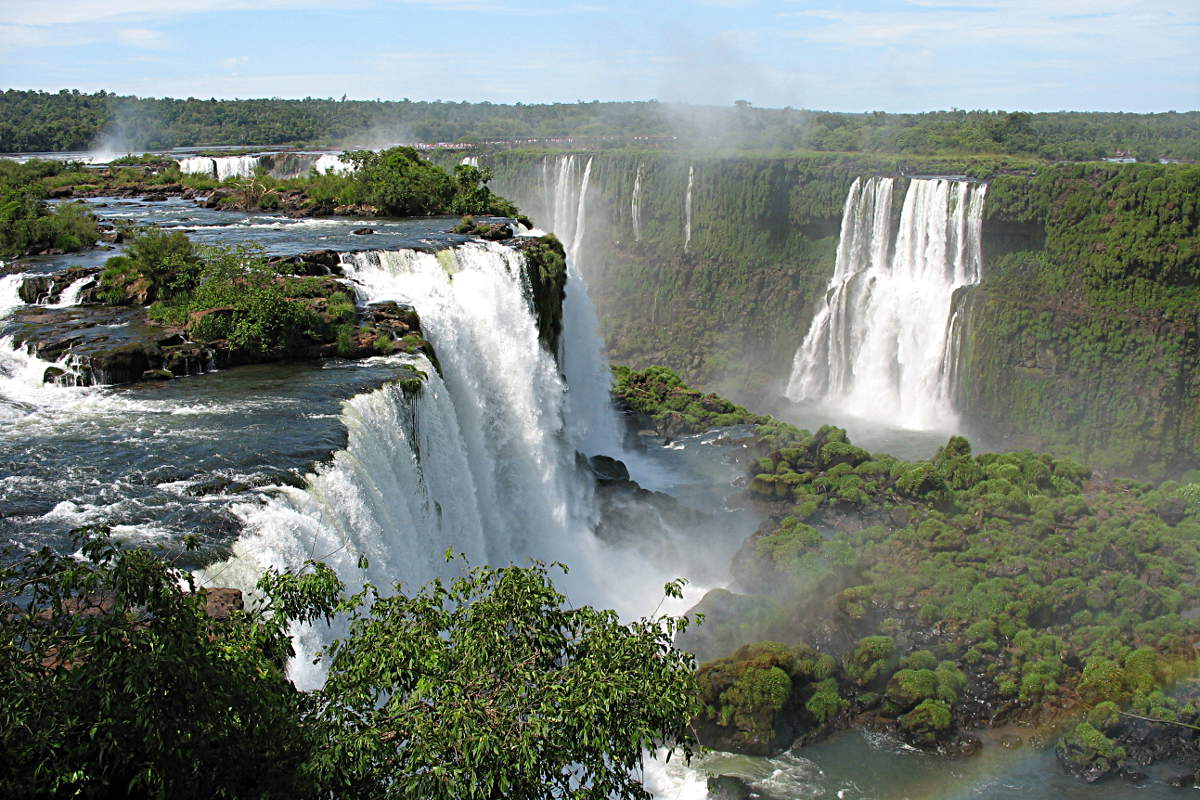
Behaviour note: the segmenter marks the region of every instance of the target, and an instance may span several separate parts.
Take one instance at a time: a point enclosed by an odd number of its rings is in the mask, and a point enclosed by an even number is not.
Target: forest
[[[924,155],[1007,154],[1076,161],[1123,157],[1143,161],[1200,159],[1200,112],[1143,114],[1087,112],[1028,113],[1015,111],[955,109],[916,114],[822,112],[817,110],[756,108],[744,100],[727,107],[673,105],[656,101],[514,104],[397,100],[145,98],[64,89],[56,93],[11,89],[0,93],[0,152],[40,152],[84,150],[105,142],[136,151],[177,147],[339,145],[351,147],[377,147],[404,142],[474,143],[572,140],[563,144],[709,147],[734,150],[855,152]]]

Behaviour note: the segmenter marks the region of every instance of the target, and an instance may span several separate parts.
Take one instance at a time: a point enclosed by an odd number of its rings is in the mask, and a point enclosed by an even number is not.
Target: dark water
[[[351,362],[246,367],[167,382],[120,387],[61,388],[40,382],[46,366],[0,341],[0,545],[69,547],[67,532],[76,526],[105,523],[132,540],[172,545],[188,533],[199,533],[208,549],[219,548],[237,536],[237,523],[228,511],[230,504],[267,485],[299,481],[305,472],[344,444],[346,432],[339,416],[343,401],[399,375],[403,359],[398,357]],[[159,202],[100,199],[90,202],[100,216],[182,230],[198,243],[231,245],[258,242],[271,254],[284,255],[315,249],[439,248],[465,238],[443,232],[454,222],[449,218],[369,221],[342,218],[295,220],[273,215],[205,210],[182,198]],[[30,272],[55,271],[78,265],[99,265],[120,249],[19,260],[14,269]],[[9,308],[0,300],[0,335]],[[354,236],[351,231],[367,226],[377,233]]]

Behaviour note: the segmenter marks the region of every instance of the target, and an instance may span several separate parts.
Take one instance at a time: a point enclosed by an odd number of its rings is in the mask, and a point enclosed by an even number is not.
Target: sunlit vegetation
[[[46,251],[72,252],[92,247],[100,235],[94,215],[81,204],[68,203],[52,206],[46,202],[48,185],[62,179],[63,174],[77,174],[75,165],[47,162],[16,163],[8,160],[0,160],[0,257],[10,257]]]
[[[76,556],[42,551],[0,558],[0,742],[5,754],[0,787],[6,797],[272,797],[317,798],[340,797],[482,800],[498,797],[526,800],[574,797],[650,798],[638,779],[644,750],[673,745],[690,754],[689,720],[696,711],[692,657],[671,647],[671,636],[688,625],[685,618],[657,617],[621,624],[615,612],[567,604],[545,564],[465,569],[461,577],[417,588],[368,586],[353,596],[328,566],[313,561],[292,572],[267,571],[257,583],[257,604],[244,610],[240,599],[214,604],[192,574],[173,565],[162,552],[121,547],[106,529],[81,531]],[[295,623],[325,624],[337,615],[347,633],[324,648],[329,677],[321,689],[298,691],[286,674]]]
[[[706,601],[713,623],[701,630],[705,649],[734,653],[700,667],[707,736],[719,745],[763,753],[827,730],[831,719],[866,717],[923,745],[945,744],[964,726],[1019,720],[1034,723],[1088,710],[1126,710],[1152,719],[1200,724],[1193,696],[1167,691],[1176,681],[1195,672],[1200,609],[1200,471],[1157,485],[1130,480],[1102,481],[1077,462],[1026,452],[972,454],[968,441],[954,436],[928,461],[908,462],[853,446],[841,429],[826,426],[814,433],[746,417],[757,424],[759,456],[749,464],[747,494],[762,504],[773,519],[746,542],[732,565],[739,584],[760,592],[736,602],[726,592]],[[638,373],[619,370],[615,394],[627,407],[653,419],[670,418],[690,391],[660,367]],[[1068,747],[1088,770],[1104,757],[1100,729],[1091,717],[1073,736],[1089,739],[1091,750]]]

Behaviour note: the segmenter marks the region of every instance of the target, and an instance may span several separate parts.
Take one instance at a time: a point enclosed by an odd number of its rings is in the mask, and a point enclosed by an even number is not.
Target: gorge
[[[202,208],[178,199],[96,206],[100,212],[183,230],[198,241],[260,241],[278,258],[322,246],[336,252],[336,276],[361,310],[388,301],[413,307],[434,352],[300,366],[256,366],[122,389],[44,384],[47,370],[77,367],[69,358],[49,365],[4,339],[3,421],[15,434],[6,457],[3,534],[11,540],[62,545],[69,526],[104,521],[135,542],[177,543],[191,530],[205,531],[195,565],[206,582],[250,588],[261,569],[323,558],[347,581],[420,582],[453,570],[439,557],[449,547],[479,562],[560,559],[573,567],[566,584],[573,601],[601,603],[631,617],[646,611],[672,576],[694,579],[681,611],[712,589],[713,631],[729,630],[719,611],[731,560],[742,572],[765,539],[783,556],[878,535],[843,523],[850,507],[898,490],[906,513],[886,523],[905,543],[929,534],[927,558],[981,563],[974,542],[981,524],[938,504],[937,470],[987,470],[980,520],[996,511],[1053,539],[1093,533],[1081,473],[1068,463],[1021,456],[970,462],[954,441],[930,458],[961,420],[1015,443],[1036,441],[1088,456],[1113,470],[1166,477],[1196,468],[1196,305],[1190,304],[1196,208],[1168,197],[1194,196],[1195,170],[1068,165],[980,181],[943,169],[835,158],[813,161],[595,152],[549,155],[504,151],[467,156],[495,173],[495,187],[562,240],[564,291],[539,290],[530,260],[511,245],[444,233],[454,220],[376,221],[368,249],[351,229],[362,223]],[[773,426],[777,453],[752,440],[773,423],[712,397],[672,387],[667,422],[636,416],[629,432],[610,404],[600,330],[614,359],[640,367],[660,360],[755,407],[772,398],[785,421],[794,400],[824,400],[831,422],[854,405],[894,426],[933,430],[902,463],[855,448],[823,426],[814,435]],[[759,791],[787,797],[828,790],[864,797],[913,767],[902,739],[852,734],[765,761],[717,755],[715,770],[754,777]],[[1079,284],[1069,274],[1072,229],[1095,222],[1125,247],[1123,226],[1151,211],[1171,225],[1177,251],[1158,249],[1152,262],[1089,251]],[[990,769],[1017,776],[1017,796],[1057,767],[1044,749],[1008,761],[994,741],[982,766],[964,769],[973,787],[992,787]],[[1138,596],[1176,617],[1196,600],[1184,577],[1156,561],[1135,577]],[[1194,524],[1173,490],[1114,483],[1168,504],[1144,533],[1169,551]],[[604,492],[594,455],[617,456],[643,489],[669,491],[686,509],[659,497]],[[700,773],[650,760],[646,776],[661,796],[704,796]],[[323,672],[309,664],[325,635],[299,628],[293,677],[304,686],[319,685]],[[21,276],[0,282],[1,333],[22,317]],[[72,307],[88,284],[64,280],[32,310]],[[54,272],[87,257],[48,256],[21,263],[35,272]],[[849,766],[866,761],[887,776],[864,787]],[[1004,560],[989,580],[1016,580],[1031,567]],[[865,600],[848,585],[831,594],[846,609]],[[808,526],[782,523],[813,502]],[[888,290],[904,274],[911,294]],[[922,656],[905,669],[933,672]]]

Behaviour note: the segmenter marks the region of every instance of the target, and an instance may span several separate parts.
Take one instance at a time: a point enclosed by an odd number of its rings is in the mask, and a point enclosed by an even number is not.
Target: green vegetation
[[[301,357],[336,353],[345,357],[391,353],[399,346],[409,353],[429,350],[429,345],[419,334],[415,317],[400,321],[390,328],[359,322],[356,306],[337,280],[280,274],[278,266],[269,262],[260,248],[248,245],[197,247],[182,233],[151,229],[135,236],[123,254],[109,259],[100,277],[102,301],[112,304],[148,305],[150,318],[162,324],[182,327],[195,342],[224,343],[230,348],[249,354]],[[399,342],[392,340],[395,333],[405,334]]]
[[[675,435],[698,433],[713,427],[763,423],[769,421],[767,417],[751,413],[712,393],[704,394],[685,385],[675,372],[666,367],[652,366],[639,372],[623,366],[616,366],[613,370],[614,375],[613,394],[626,407],[651,419],[660,431],[670,431]]]
[[[310,562],[298,573],[267,572],[257,583],[262,605],[244,612],[230,604],[215,614],[192,575],[148,550],[121,548],[106,531],[90,531],[81,541],[82,559],[42,550],[16,559],[10,554],[0,569],[0,693],[0,742],[6,755],[0,790],[11,797],[346,797],[448,799],[595,797],[649,798],[636,777],[644,749],[665,745],[690,750],[689,718],[696,712],[691,657],[671,647],[671,637],[687,620],[661,617],[621,625],[614,612],[566,605],[544,566],[469,569],[462,578],[384,596],[371,585],[351,597],[326,565]],[[328,680],[319,690],[299,692],[285,676],[292,622],[329,620],[335,614],[349,617],[349,635],[327,647]]]
[[[99,237],[96,220],[90,211],[80,204],[66,203],[51,207],[46,202],[48,183],[58,182],[66,175],[79,175],[78,165],[56,162],[33,161],[22,164],[0,159],[0,257],[6,258],[50,250],[72,252],[92,247]]]
[[[1200,159],[1196,112],[1148,114],[1069,112],[1038,113],[952,110],[920,114],[836,113],[791,109],[758,109],[743,101],[728,107],[671,107],[657,102],[519,104],[512,106],[488,103],[392,101],[351,101],[315,98],[239,100],[144,98],[63,90],[55,93],[9,89],[0,95],[0,152],[25,152],[85,149],[104,131],[141,149],[218,145],[273,145],[343,141],[373,130],[405,130],[424,142],[479,142],[568,137],[606,147],[641,139],[746,149],[884,152],[900,154],[1019,154],[1054,160],[1087,160],[1129,152],[1143,160],[1166,158]]]
[[[1193,468],[1200,443],[1200,377],[1197,373],[1200,292],[1200,167],[1145,165],[1090,165],[1047,168],[1032,178],[997,176],[988,188],[984,246],[990,260],[984,283],[968,297],[961,405],[989,431],[1008,436],[1032,434],[1056,452],[1083,458],[1103,469],[1160,478]]]
[[[1107,719],[1117,704],[1154,719],[1199,721],[1195,706],[1161,690],[1199,667],[1193,643],[1200,634],[1200,620],[1188,611],[1200,606],[1200,505],[1195,502],[1197,484],[1098,481],[1077,462],[1026,452],[974,454],[965,438],[953,437],[928,461],[907,462],[851,446],[842,430],[828,426],[812,433],[769,420],[757,424],[757,455],[748,462],[748,494],[771,510],[772,522],[751,536],[734,560],[733,572],[741,586],[761,587],[757,595],[712,594],[704,603],[711,622],[685,645],[735,655],[703,665],[700,672],[733,676],[704,695],[714,727],[704,741],[761,749],[765,731],[783,727],[800,738],[820,732],[827,718],[815,716],[791,695],[756,708],[726,689],[767,650],[785,673],[787,649],[818,644],[837,667],[828,674],[851,713],[866,714],[922,745],[944,742],[962,725],[1047,721],[1082,703]],[[616,398],[646,415],[666,413],[670,399],[691,393],[672,373],[654,368],[645,376],[620,370]],[[650,376],[667,389],[655,394],[636,389]]]
[[[491,192],[487,185],[491,178],[489,171],[466,165],[457,165],[449,172],[424,158],[412,147],[395,147],[381,152],[355,151],[345,153],[343,158],[355,166],[355,170],[341,174],[331,172],[290,179],[273,178],[260,169],[255,175],[218,182],[209,175],[186,175],[179,178],[182,184],[198,191],[213,191],[208,202],[214,207],[233,210],[284,210],[306,214],[344,213],[395,216],[459,215],[476,214],[518,217],[520,212],[513,204]]]

